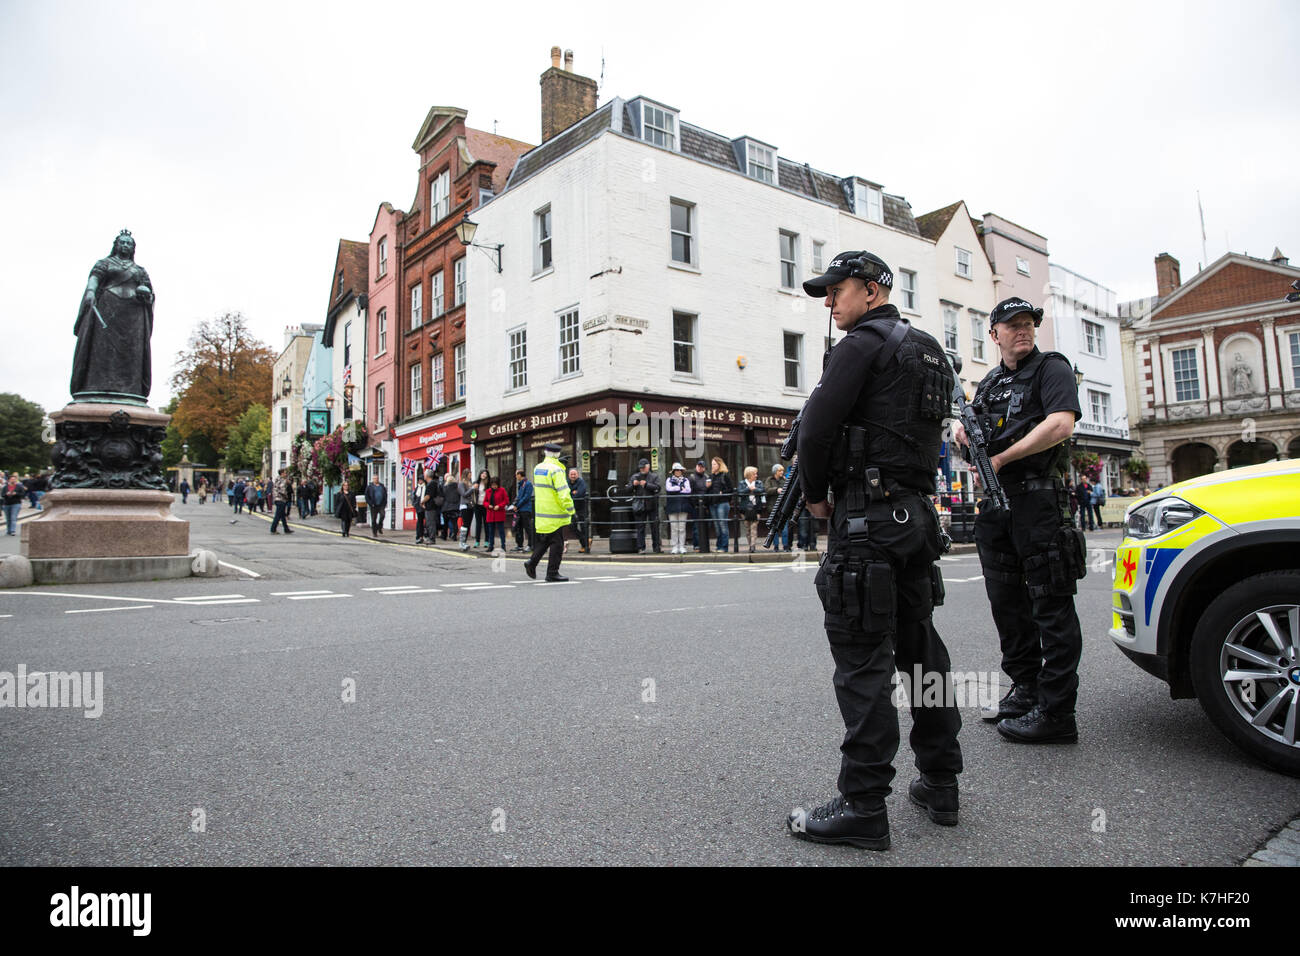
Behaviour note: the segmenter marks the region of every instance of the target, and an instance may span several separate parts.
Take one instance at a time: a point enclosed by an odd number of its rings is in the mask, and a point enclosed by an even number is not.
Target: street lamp
[[[282,382],[282,395],[287,398],[291,394],[292,388],[292,381],[290,376],[287,372]]]
[[[467,247],[475,247],[485,250],[491,250],[495,252],[496,263],[498,268],[498,273],[502,273],[502,254],[503,244],[489,245],[477,244],[472,241],[476,233],[477,224],[470,220],[466,211],[461,221],[455,228],[456,235],[462,244]]]
[[[1085,376],[1076,363],[1073,367],[1074,376],[1076,383],[1076,387],[1081,386]]]
[[[328,410],[332,410],[334,403],[334,398],[332,394],[328,394],[325,399],[325,404]]]

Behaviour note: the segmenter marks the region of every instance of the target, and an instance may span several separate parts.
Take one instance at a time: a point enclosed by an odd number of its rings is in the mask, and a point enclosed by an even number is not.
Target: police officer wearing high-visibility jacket
[[[563,447],[555,443],[549,443],[544,446],[545,457],[533,470],[535,533],[533,551],[523,567],[530,578],[536,578],[536,569],[543,554],[548,552],[546,581],[556,583],[569,580],[558,573],[563,551],[563,532],[575,516],[575,508],[568,485],[566,468],[558,459]]]
[[[987,435],[989,459],[1009,500],[1010,510],[982,508],[975,521],[975,536],[987,592],[1001,644],[1002,666],[1014,685],[999,703],[985,708],[983,715],[1009,741],[1029,743],[1064,743],[1078,740],[1075,710],[1082,639],[1074,604],[1077,582],[1086,572],[1084,535],[1072,526],[1066,477],[1069,466],[1069,438],[1081,413],[1072,364],[1061,352],[1039,352],[1034,335],[1044,312],[1015,296],[999,303],[990,315],[990,337],[1000,350],[1002,362],[981,380],[972,403]],[[956,438],[965,445],[967,436],[959,426]]]
[[[932,606],[942,602],[942,581],[936,561],[947,545],[929,496],[935,492],[943,423],[949,417],[953,375],[942,348],[932,336],[911,326],[888,301],[893,273],[879,256],[859,251],[840,253],[822,276],[803,283],[808,295],[824,297],[837,328],[848,333],[832,350],[822,375],[803,408],[796,449],[801,488],[813,517],[830,519],[827,551],[815,578],[835,667],[834,688],[845,726],[837,798],[808,812],[797,808],[786,822],[795,837],[881,850],[889,847],[889,829],[884,800],[890,789],[899,735],[893,680],[896,669],[902,674],[913,720],[910,742],[921,774],[909,787],[909,796],[936,824],[957,824],[957,775],[963,768],[957,736],[961,725],[952,692],[949,655],[932,622]],[[919,672],[924,686],[906,686]]]

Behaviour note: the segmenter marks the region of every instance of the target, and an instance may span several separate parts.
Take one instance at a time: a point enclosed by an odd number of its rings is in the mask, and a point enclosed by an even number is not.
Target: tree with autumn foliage
[[[251,406],[266,400],[272,389],[274,352],[252,334],[243,315],[235,311],[201,322],[191,336],[187,348],[178,357],[171,383],[179,398],[172,422],[184,440],[193,441],[192,436],[202,436],[212,448],[224,448],[227,444],[231,429]]]

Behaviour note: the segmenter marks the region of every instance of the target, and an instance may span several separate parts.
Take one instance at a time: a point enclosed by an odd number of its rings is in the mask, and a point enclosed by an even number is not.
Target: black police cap
[[[809,296],[820,297],[826,295],[826,289],[846,279],[855,277],[874,282],[883,287],[892,289],[893,281],[892,270],[881,258],[871,253],[859,250],[838,253],[823,274],[803,283],[804,290]]]
[[[1016,315],[1022,312],[1028,312],[1033,316],[1035,327],[1041,324],[1043,317],[1043,310],[1035,307],[1020,297],[1012,297],[1002,301],[995,306],[990,318],[990,326],[1009,320]]]

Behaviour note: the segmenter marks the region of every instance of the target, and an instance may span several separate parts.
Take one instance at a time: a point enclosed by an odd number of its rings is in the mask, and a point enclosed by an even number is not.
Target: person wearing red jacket
[[[509,497],[505,489],[500,486],[499,478],[489,478],[489,486],[483,498],[482,504],[485,509],[485,524],[487,531],[487,538],[486,547],[491,551],[493,544],[494,536],[499,534],[503,551],[506,547],[505,518]]]

